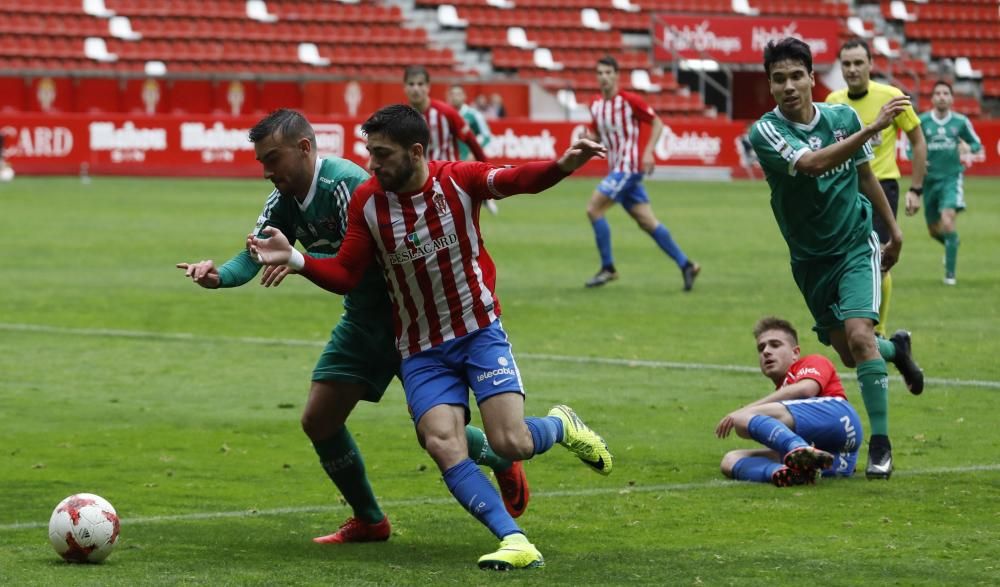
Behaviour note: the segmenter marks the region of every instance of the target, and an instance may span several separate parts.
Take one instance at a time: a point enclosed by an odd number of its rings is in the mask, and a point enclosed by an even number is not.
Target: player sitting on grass
[[[740,437],[756,440],[769,448],[729,451],[722,460],[721,469],[724,476],[743,481],[770,482],[780,487],[815,483],[816,471],[822,471],[823,476],[851,476],[854,472],[863,433],[859,415],[847,400],[843,387],[832,363],[822,355],[801,356],[797,333],[790,323],[779,318],[769,317],[758,320],[754,330],[761,372],[775,383],[776,391],[725,416],[716,427],[716,436],[725,438],[734,430]]]
[[[249,235],[248,247],[263,263],[289,266],[324,288],[340,293],[352,291],[374,260],[381,266],[390,292],[404,389],[419,441],[438,465],[447,487],[463,507],[501,540],[500,549],[478,559],[480,568],[502,570],[543,566],[543,557],[501,505],[500,497],[468,455],[464,427],[470,417],[468,390],[473,389],[491,447],[503,457],[521,461],[547,451],[558,441],[600,474],[610,474],[614,461],[604,441],[565,406],[555,406],[546,417],[524,417],[524,390],[506,333],[501,325],[495,265],[484,247],[479,228],[480,203],[487,197],[501,198],[522,193],[537,193],[551,187],[591,159],[607,152],[600,144],[580,139],[558,160],[501,168],[478,162],[427,161],[424,155],[430,131],[422,115],[410,106],[396,105],[380,109],[362,125],[375,177],[358,188],[349,205],[347,234],[337,257],[320,259],[297,252],[279,230],[265,229],[266,238]]]

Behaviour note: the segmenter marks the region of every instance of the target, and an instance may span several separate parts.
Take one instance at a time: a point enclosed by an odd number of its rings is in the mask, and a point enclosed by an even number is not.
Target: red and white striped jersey
[[[640,123],[650,123],[656,115],[651,107],[637,95],[629,92],[620,91],[608,100],[599,95],[593,101],[590,108],[592,117],[591,129],[608,149],[607,158],[610,172],[619,172],[636,173],[641,172],[641,161],[639,153]]]
[[[437,160],[446,161],[455,161],[460,160],[458,142],[467,123],[457,110],[445,103],[431,98],[428,108],[423,114],[430,130],[430,138],[425,158],[429,161]]]
[[[511,168],[500,168],[485,163],[430,161],[428,179],[418,192],[400,194],[384,191],[375,177],[356,188],[348,208],[348,230],[338,255],[332,258],[316,259],[307,256],[302,274],[322,287],[342,294],[357,284],[371,260],[377,259],[382,267],[393,309],[397,347],[404,358],[487,326],[499,318],[501,311],[495,288],[495,266],[484,246],[479,227],[480,202],[487,197],[498,198],[520,193],[536,193],[552,186],[566,176],[555,161],[530,163]]]

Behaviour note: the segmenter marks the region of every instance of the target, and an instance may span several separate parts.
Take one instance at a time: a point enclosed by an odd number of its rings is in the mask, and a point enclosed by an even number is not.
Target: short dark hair
[[[250,143],[256,143],[278,133],[284,140],[296,140],[301,137],[307,137],[312,144],[316,144],[315,132],[307,119],[300,112],[289,109],[280,109],[272,112],[258,122],[249,132],[249,139]]]
[[[754,340],[757,340],[765,332],[771,330],[777,330],[782,331],[790,335],[795,345],[798,345],[798,336],[796,331],[792,324],[786,320],[773,316],[768,316],[758,320],[753,329]]]
[[[932,87],[932,91],[935,90],[939,86],[944,86],[948,88],[950,93],[954,95],[953,87],[950,83],[944,80],[937,80]]]
[[[430,137],[429,128],[423,115],[409,105],[397,104],[384,107],[373,114],[362,125],[361,130],[367,136],[374,134],[383,134],[394,142],[405,147],[415,144],[420,144],[426,152]]]
[[[763,51],[765,72],[769,77],[771,66],[775,63],[786,60],[797,61],[801,62],[805,67],[808,72],[812,73],[812,56],[811,51],[808,45],[799,39],[792,37],[787,37],[777,41],[770,41]]]
[[[598,65],[605,65],[611,67],[615,72],[619,71],[619,64],[613,56],[609,55],[605,55],[596,61]]]
[[[838,51],[838,59],[844,50],[860,47],[864,49],[868,60],[870,63],[872,60],[872,56],[870,48],[867,42],[860,38],[854,38],[844,42]]]
[[[415,75],[423,75],[428,83],[430,83],[430,76],[428,71],[425,66],[419,65],[410,65],[405,68],[403,81],[406,82],[410,79],[409,78]]]

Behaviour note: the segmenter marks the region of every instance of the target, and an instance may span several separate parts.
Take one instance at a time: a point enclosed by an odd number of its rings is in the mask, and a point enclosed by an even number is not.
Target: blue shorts
[[[835,456],[833,468],[823,471],[823,476],[851,476],[854,472],[863,435],[862,424],[857,412],[849,402],[837,397],[817,397],[797,400],[788,400],[781,402],[791,413],[795,421],[795,432],[807,442]]]
[[[401,376],[409,410],[414,423],[418,423],[421,417],[429,410],[438,405],[460,405],[465,407],[467,423],[470,417],[468,391],[471,387],[478,404],[499,393],[516,392],[524,395],[520,374],[513,357],[511,347],[506,334],[498,320],[485,327],[427,350],[414,354],[402,361]]]
[[[638,204],[649,203],[649,199],[642,183],[643,173],[610,172],[598,185],[598,191],[607,197],[614,200],[620,204],[627,210]]]

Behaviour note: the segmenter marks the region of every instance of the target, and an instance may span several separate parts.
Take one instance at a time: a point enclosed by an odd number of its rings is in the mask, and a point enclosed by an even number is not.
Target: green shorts
[[[925,220],[928,226],[935,224],[940,220],[942,209],[953,209],[959,212],[965,209],[963,182],[963,174],[959,173],[955,175],[943,178],[925,178],[923,187],[924,209]]]
[[[878,324],[881,289],[880,254],[878,234],[873,231],[866,235],[861,233],[844,255],[791,263],[793,276],[815,321],[813,328],[820,342],[826,345],[830,344],[830,331],[843,329],[843,322],[849,318],[869,318]]]
[[[348,312],[332,330],[330,339],[318,360],[312,376],[312,381],[341,381],[365,384],[369,389],[362,399],[372,402],[378,402],[394,376],[399,376],[400,356],[396,346],[390,315],[374,318],[363,314],[355,317]]]

